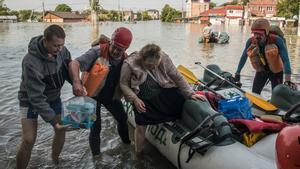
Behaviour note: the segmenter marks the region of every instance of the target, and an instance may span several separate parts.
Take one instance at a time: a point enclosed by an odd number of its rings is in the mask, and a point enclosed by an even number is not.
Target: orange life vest
[[[82,80],[83,84],[86,89],[87,93],[87,96],[94,97],[92,96],[97,96],[101,90],[104,86],[106,78],[109,72],[109,59],[110,61],[109,52],[109,41],[104,43],[100,41],[99,43],[100,47],[100,57],[97,59],[89,72],[83,72],[82,76]],[[122,58],[125,59],[127,58],[127,54],[125,53]]]
[[[247,50],[247,54],[254,69],[258,72],[265,71],[267,66],[268,66],[271,72],[276,73],[283,71],[283,63],[281,57],[280,57],[278,48],[275,42],[277,35],[271,34],[268,36],[267,43],[264,50],[265,52],[265,56],[260,52],[255,38],[253,36],[251,39],[251,44],[249,48]]]

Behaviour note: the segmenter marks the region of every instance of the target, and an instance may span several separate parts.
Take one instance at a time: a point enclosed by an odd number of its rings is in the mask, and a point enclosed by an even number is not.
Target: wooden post
[[[91,23],[94,25],[96,25],[98,20],[97,17],[97,12],[94,5],[95,5],[95,1],[94,3],[95,0],[91,0],[90,2],[91,14]]]
[[[298,21],[298,28],[297,33],[299,37],[300,35],[300,6],[299,4],[299,8]]]

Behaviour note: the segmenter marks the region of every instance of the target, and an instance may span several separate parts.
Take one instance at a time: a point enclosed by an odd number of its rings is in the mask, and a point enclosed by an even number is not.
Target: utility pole
[[[120,22],[120,0],[118,0],[118,19]]]
[[[181,8],[182,16],[182,20],[184,18],[183,9],[183,0],[182,1],[182,10]]]
[[[44,1],[42,1],[43,14],[43,21],[44,23],[45,12]]]
[[[298,30],[297,33],[299,37],[300,35],[300,6],[299,4],[299,8],[298,21]]]

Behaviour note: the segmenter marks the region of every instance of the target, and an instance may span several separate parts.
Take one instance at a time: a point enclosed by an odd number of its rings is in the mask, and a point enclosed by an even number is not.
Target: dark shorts
[[[28,106],[30,107],[22,107],[18,108],[21,110],[19,110],[21,119],[25,118],[28,119],[37,119],[38,117],[38,113],[33,111],[32,108],[33,107]],[[54,110],[56,115],[58,115],[62,114],[63,111],[61,99],[58,99],[54,101],[49,103],[51,108]]]

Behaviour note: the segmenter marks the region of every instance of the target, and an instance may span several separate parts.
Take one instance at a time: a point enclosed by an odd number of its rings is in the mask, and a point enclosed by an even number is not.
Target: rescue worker
[[[212,30],[211,25],[213,25],[209,22],[205,28],[204,26],[202,33],[203,31],[204,42],[206,43],[210,42],[210,41],[212,34]]]
[[[128,133],[127,114],[126,114],[121,101],[121,91],[119,87],[120,70],[124,60],[128,56],[125,52],[129,47],[131,43],[132,39],[132,34],[130,30],[124,27],[121,27],[116,29],[112,35],[111,39],[106,42],[102,40],[99,40],[100,43],[87,51],[86,53],[72,61],[69,69],[73,83],[73,93],[77,96],[81,96],[85,94],[85,90],[80,80],[79,73],[79,69],[82,71],[89,71],[93,66],[97,59],[101,59],[106,61],[106,64],[109,70],[106,77],[103,81],[103,87],[99,93],[95,98],[97,101],[97,107],[96,112],[97,118],[92,127],[90,133],[89,138],[89,142],[90,146],[93,156],[96,156],[100,154],[100,143],[101,121],[101,117],[100,112],[101,108],[101,104],[110,112],[117,121],[117,129],[122,141],[126,144],[130,144],[130,141]]]
[[[283,39],[276,35],[269,33],[270,27],[268,20],[260,18],[260,19],[255,20],[251,27],[252,37],[247,40],[246,46],[240,59],[239,64],[237,70],[235,74],[235,80],[239,82],[240,80],[240,75],[241,71],[245,64],[248,57],[249,57],[252,65],[256,72],[253,83],[252,92],[260,94],[266,83],[268,79],[271,81],[272,89],[279,84],[283,83],[283,73],[285,76],[285,83],[292,88],[296,88],[295,84],[291,82],[291,68],[287,50],[285,45]]]

